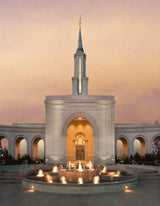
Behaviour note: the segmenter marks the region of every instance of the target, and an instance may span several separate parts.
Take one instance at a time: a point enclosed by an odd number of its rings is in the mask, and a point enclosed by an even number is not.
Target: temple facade
[[[0,140],[7,139],[8,143],[8,150],[11,155],[17,159],[20,152],[20,145],[22,140],[26,139],[26,154],[28,154],[34,159],[39,159],[39,142],[43,140],[42,150],[44,150],[44,158],[46,163],[50,164],[60,162],[76,162],[80,160],[83,162],[91,161],[96,163],[115,164],[115,156],[121,157],[123,155],[128,156],[132,155],[138,151],[141,155],[145,155],[145,153],[160,152],[160,125],[134,124],[115,124],[114,117],[114,113],[115,101],[114,96],[108,96],[88,95],[88,78],[86,75],[86,55],[83,48],[81,30],[81,24],[79,30],[78,44],[76,52],[74,55],[74,75],[72,78],[72,95],[54,96],[46,96],[45,100],[46,122],[43,124],[14,124],[11,126],[0,125]],[[139,145],[137,151],[135,149],[135,144]]]
[[[79,161],[79,160],[83,161],[102,162],[112,164],[115,160],[115,138],[114,115],[114,109],[115,101],[113,96],[100,96],[88,95],[88,77],[86,77],[86,55],[83,48],[82,42],[81,31],[81,26],[79,29],[78,46],[75,54],[74,55],[74,75],[72,78],[72,95],[58,96],[47,96],[45,101],[46,115],[45,138],[45,156],[46,160],[50,163],[54,162]]]

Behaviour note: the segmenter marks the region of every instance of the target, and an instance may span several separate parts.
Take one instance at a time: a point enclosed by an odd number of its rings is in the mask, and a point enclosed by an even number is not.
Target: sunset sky
[[[71,78],[74,73],[74,68],[73,55],[76,51],[78,35],[78,18],[83,12],[82,23],[82,37],[84,50],[87,56],[87,75],[89,78],[89,94],[94,95],[114,95],[116,100],[115,115],[115,123],[153,123],[160,118],[160,0],[81,0],[77,1],[73,0],[0,0],[0,118],[0,124],[25,123],[38,123],[45,122],[45,108],[44,101],[46,95],[66,95],[71,94],[72,90]]]

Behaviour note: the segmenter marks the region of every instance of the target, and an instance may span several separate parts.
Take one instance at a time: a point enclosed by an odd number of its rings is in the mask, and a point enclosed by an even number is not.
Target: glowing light
[[[69,161],[68,165],[69,171],[71,168],[71,161]]]
[[[80,176],[78,179],[78,184],[83,184],[83,180]]]
[[[98,184],[100,180],[99,176],[95,176],[93,179],[93,183],[96,184]]]
[[[114,176],[118,173],[115,172],[109,172],[108,175],[109,176],[113,177]]]
[[[94,165],[90,162],[92,161],[89,161],[89,169],[92,170],[94,169],[93,166]]]
[[[83,93],[82,92],[81,78],[81,74],[82,76],[81,71],[81,58],[79,58],[79,94]]]
[[[80,117],[77,119],[82,120],[82,118]]]
[[[124,188],[126,191],[128,188],[127,184]]]
[[[102,173],[106,173],[107,172],[107,168],[108,167],[104,166],[102,171],[100,172]]]
[[[38,177],[44,177],[44,175],[43,170],[39,170],[37,176]]]
[[[128,193],[133,193],[133,190],[127,189],[123,192]]]
[[[31,186],[31,189],[27,190],[28,193],[33,193],[34,191],[34,186]]]
[[[34,189],[29,189],[31,190],[27,190],[28,193],[34,193]]]
[[[48,174],[47,173],[46,178],[48,183],[53,183],[52,177]]]
[[[81,172],[83,171],[82,166],[80,160],[79,163],[78,171]]]
[[[71,165],[71,169],[72,168],[76,169],[76,164],[72,163]]]
[[[115,174],[114,173],[114,177],[119,177],[120,175],[120,171],[116,171],[118,172]]]
[[[124,192],[129,193],[133,193],[133,190],[129,189],[127,185],[124,187]]]
[[[52,170],[53,173],[57,173],[58,171],[58,167],[56,166],[54,166]]]
[[[61,180],[62,184],[67,184],[66,178],[63,176],[62,175]]]

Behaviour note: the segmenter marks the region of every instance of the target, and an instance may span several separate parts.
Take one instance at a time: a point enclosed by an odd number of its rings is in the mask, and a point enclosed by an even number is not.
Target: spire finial
[[[79,18],[79,29],[81,29],[81,19],[83,14],[81,14]]]
[[[83,14],[81,14],[79,18],[79,33],[78,42],[78,46],[77,51],[83,51],[82,39],[81,34],[81,19]]]

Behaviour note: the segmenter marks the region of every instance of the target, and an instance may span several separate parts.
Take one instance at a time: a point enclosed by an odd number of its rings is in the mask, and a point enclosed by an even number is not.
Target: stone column
[[[99,125],[100,136],[99,137],[97,140],[96,145],[97,143],[97,148],[96,161],[106,164],[114,164],[115,162],[115,134],[114,115],[114,101],[110,102],[109,100],[103,107],[103,109],[100,113],[100,111],[97,112],[97,117],[96,115],[98,125]]]
[[[45,152],[46,150],[45,158],[45,162],[47,163],[66,162],[66,136],[62,134],[63,120],[64,122],[65,117],[63,114],[63,109],[62,111],[63,105],[56,105],[57,102],[55,100],[54,104],[46,104],[46,129]]]
[[[128,139],[128,156],[129,158],[132,154],[133,157],[134,153],[133,148],[134,144],[133,146],[134,143],[132,139]]]
[[[15,154],[14,149],[15,145],[14,144],[14,140],[13,142],[14,138],[12,137],[8,137],[8,152],[12,157],[16,157],[15,156],[14,152]]]
[[[30,138],[26,138],[27,144],[27,154],[32,158],[33,158],[32,145],[31,139]]]

